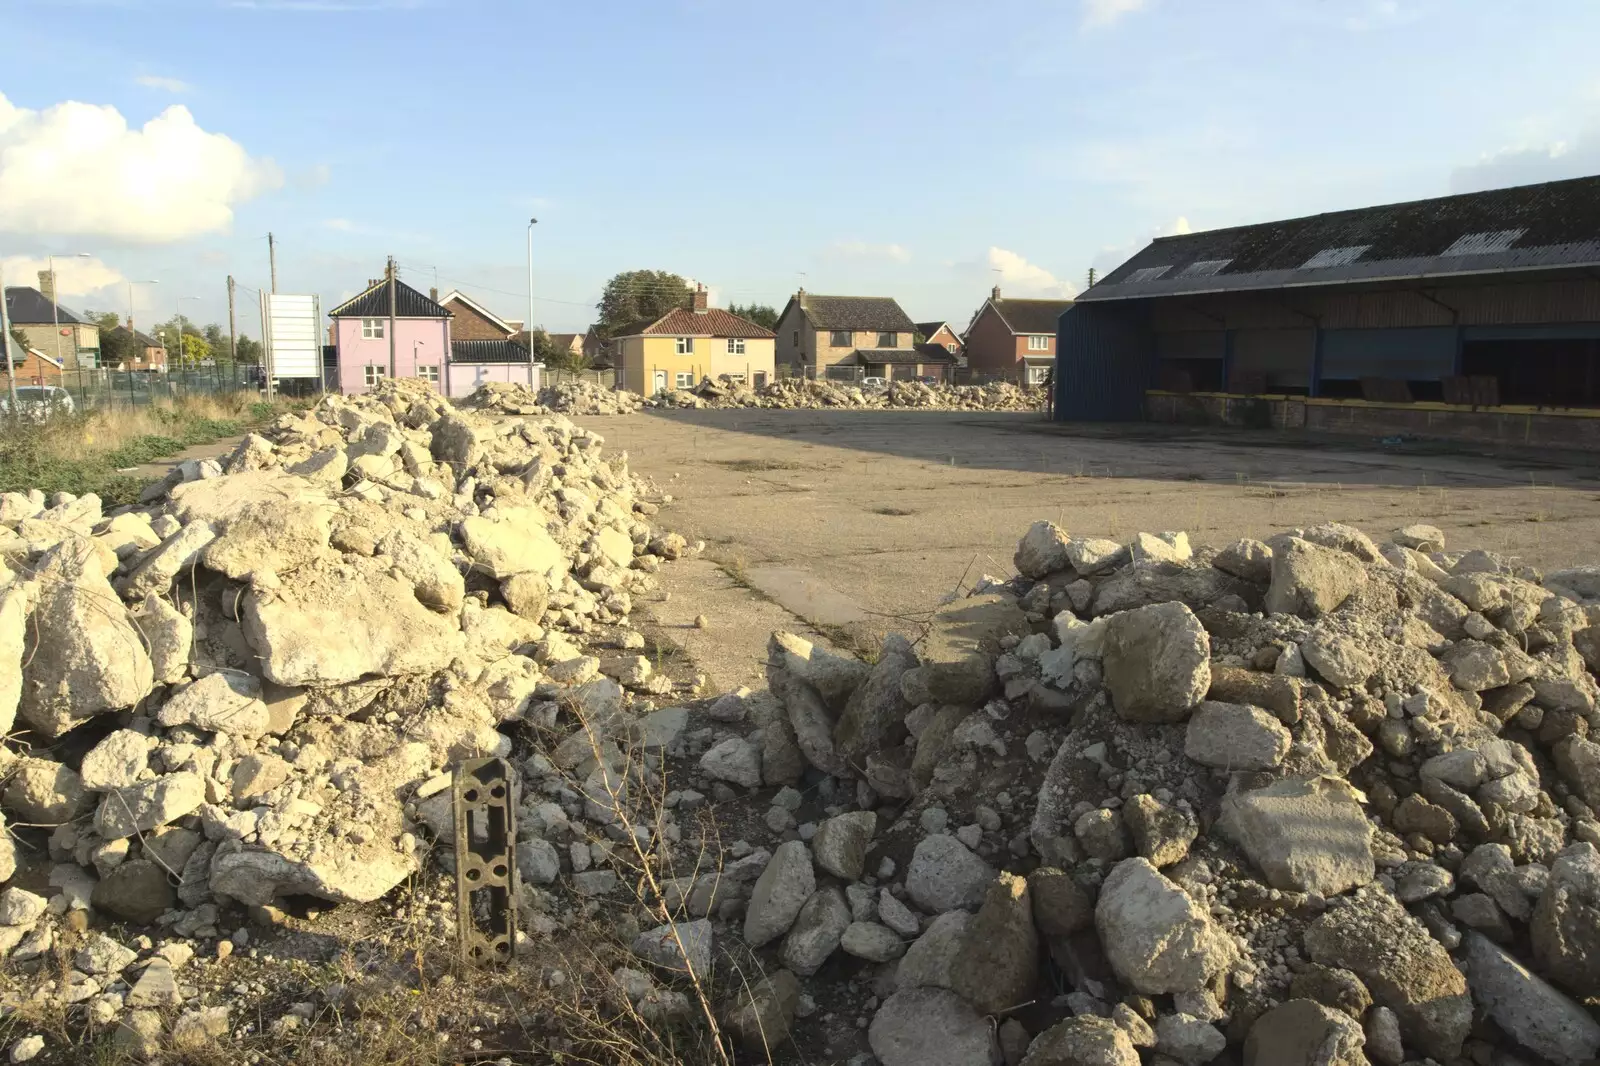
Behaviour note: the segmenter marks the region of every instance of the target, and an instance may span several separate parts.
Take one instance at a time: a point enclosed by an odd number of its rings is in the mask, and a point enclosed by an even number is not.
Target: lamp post
[[[59,320],[59,290],[54,262],[55,254],[47,255],[51,289],[50,298],[52,307],[58,368],[65,371],[61,348],[61,334]],[[72,253],[71,257],[83,259],[92,258],[88,253]],[[42,366],[39,370],[39,384],[43,385],[42,374]],[[63,257],[69,257],[64,252]]]
[[[179,295],[175,301],[176,314],[175,319],[175,327],[177,346],[177,355],[181,366],[184,359],[183,350],[183,336],[181,306],[183,300],[200,300],[200,297],[191,295]],[[172,359],[169,354],[169,366]]]
[[[533,319],[533,241],[534,227],[537,223],[537,218],[530,218],[527,230],[528,256],[528,304],[527,319],[525,326],[527,333],[530,358],[530,367],[533,360],[533,341],[532,337]]]

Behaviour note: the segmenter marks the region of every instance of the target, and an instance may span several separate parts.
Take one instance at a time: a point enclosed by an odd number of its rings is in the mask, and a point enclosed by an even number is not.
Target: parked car
[[[861,386],[868,388],[885,388],[887,384],[886,380],[881,377],[866,377],[861,380]]]
[[[55,386],[18,386],[15,390],[18,416],[40,423],[53,415],[75,413],[75,404],[71,395],[66,389]],[[11,396],[0,391],[0,415],[12,415]]]

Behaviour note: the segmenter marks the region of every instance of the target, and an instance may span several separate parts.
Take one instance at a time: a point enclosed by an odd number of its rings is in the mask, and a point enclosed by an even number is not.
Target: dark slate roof
[[[330,317],[387,317],[390,313],[390,300],[387,280],[382,280],[357,296],[329,312]],[[396,281],[395,316],[402,318],[450,318],[452,313],[437,302],[401,281]]]
[[[529,350],[524,346],[508,340],[452,340],[450,360],[452,364],[505,364],[530,362]]]
[[[5,288],[5,296],[9,321],[19,325],[50,324],[54,321],[51,302],[40,290],[30,287],[20,286]],[[70,310],[64,305],[56,304],[61,324],[90,324],[88,318]]]
[[[813,328],[833,330],[892,331],[915,332],[916,326],[893,298],[876,297],[826,296],[807,294],[802,309]]]
[[[920,322],[915,324],[916,331],[925,337],[930,338],[942,328],[950,324],[944,321],[937,321],[935,322]],[[955,332],[953,327],[950,327],[953,334]]]
[[[133,339],[138,346],[159,348],[164,347],[164,343],[153,339],[142,332],[136,330],[130,331],[126,325],[119,325],[107,332],[119,336],[126,336],[131,332]]]
[[[913,349],[878,349],[874,348],[858,349],[853,352],[853,361],[860,365],[879,364],[953,364],[957,361],[942,345],[932,344],[919,344]]]
[[[1080,296],[1083,302],[1284,287],[1402,280],[1600,265],[1600,175],[1554,182],[1315,215],[1297,219],[1159,238]]]
[[[1074,304],[1071,299],[1025,299],[1004,298],[989,301],[1014,334],[1056,334],[1058,317]]]
[[[717,338],[763,339],[776,337],[773,332],[753,322],[721,309],[711,308],[702,313],[680,307],[657,319],[639,321],[613,331],[613,338],[647,335],[658,336],[707,336]]]

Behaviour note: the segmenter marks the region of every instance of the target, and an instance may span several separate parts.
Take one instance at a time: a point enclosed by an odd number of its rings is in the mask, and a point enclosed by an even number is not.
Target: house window
[[[418,365],[416,373],[418,378],[431,384],[437,387],[440,377],[440,367],[436,364]]]
[[[845,330],[832,330],[830,337],[830,345],[834,347],[850,347],[853,343],[853,335],[851,331]]]
[[[680,355],[688,354],[692,354],[694,350],[694,338],[690,337],[678,337],[676,340],[676,353]]]
[[[363,318],[362,323],[362,340],[380,340],[385,338],[385,320],[381,318]]]
[[[369,364],[364,367],[364,384],[369,390],[387,378],[387,368],[377,364]]]
[[[792,346],[796,348],[800,347],[800,333],[797,329],[792,332]]]
[[[898,347],[898,334],[894,332],[879,332],[877,346],[880,348],[888,348],[890,349]]]
[[[691,372],[679,372],[675,374],[675,386],[679,389],[692,389],[694,385],[694,374]]]
[[[745,340],[742,338],[729,338],[727,341],[727,354],[741,355],[745,354]]]
[[[1049,351],[1049,345],[1050,337],[1047,335],[1029,335],[1028,340],[1028,350],[1032,351],[1045,352]]]
[[[1043,366],[1031,365],[1026,368],[1027,380],[1028,385],[1041,385],[1045,383],[1049,369],[1047,366]]]
[[[745,381],[745,375],[741,373],[723,375],[730,384],[744,385]]]

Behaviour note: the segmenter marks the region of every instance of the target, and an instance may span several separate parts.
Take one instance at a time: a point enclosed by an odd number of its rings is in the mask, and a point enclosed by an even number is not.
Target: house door
[[[753,384],[755,388],[764,388],[768,383],[768,375],[764,372],[755,372],[753,376],[754,378]]]
[[[659,393],[665,391],[667,387],[667,372],[663,370],[655,370],[653,374],[653,383],[652,394]]]

